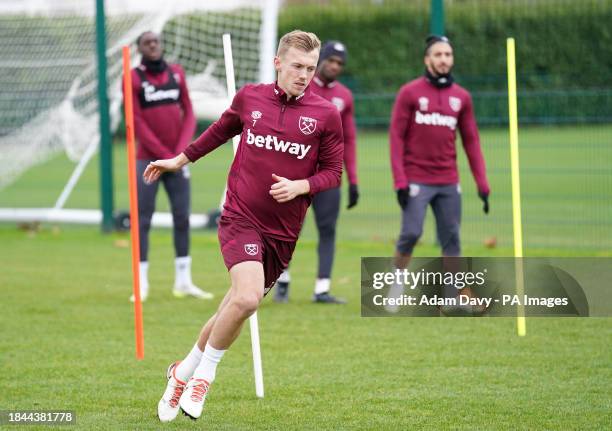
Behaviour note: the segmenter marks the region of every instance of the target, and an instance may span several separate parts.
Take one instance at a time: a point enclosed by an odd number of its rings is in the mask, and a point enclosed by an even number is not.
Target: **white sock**
[[[315,284],[314,293],[317,295],[324,293],[329,292],[331,283],[331,280],[328,278],[318,278]]]
[[[193,373],[193,378],[206,380],[209,384],[213,382],[215,378],[217,365],[221,360],[226,351],[227,350],[219,350],[214,348],[207,342],[200,363]]]
[[[190,256],[185,256],[183,257],[177,257],[175,260],[175,286],[182,286],[189,285],[193,284],[191,276],[191,260],[192,260]]]
[[[282,272],[277,281],[283,283],[290,283],[291,279],[290,274],[288,269],[287,269]]]
[[[144,291],[148,291],[149,286],[148,279],[148,271],[149,263],[146,261],[141,261],[139,264],[139,282],[141,293]]]
[[[176,367],[175,374],[176,378],[184,382],[186,382],[193,374],[195,370],[200,363],[202,358],[203,352],[199,348],[197,342],[192,349],[182,362]]]
[[[400,298],[404,293],[405,289],[405,285],[402,283],[398,283],[394,282],[390,287],[387,293],[387,298],[391,298],[396,299]],[[400,306],[395,304],[391,305],[387,303],[384,307],[387,312],[394,313],[398,313]],[[390,272],[395,273],[396,269],[394,264]]]

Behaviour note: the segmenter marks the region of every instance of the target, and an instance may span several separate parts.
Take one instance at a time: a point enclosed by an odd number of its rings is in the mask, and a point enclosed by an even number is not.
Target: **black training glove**
[[[489,212],[489,193],[479,192],[478,194],[479,198],[483,201],[483,212],[486,214],[490,213]]]
[[[359,197],[359,193],[357,184],[349,184],[349,202],[347,208],[348,209],[350,209],[356,206],[358,202]]]
[[[410,191],[409,187],[405,187],[407,188],[402,188],[397,190],[397,200],[402,210],[404,210],[408,203],[408,202],[410,195]]]

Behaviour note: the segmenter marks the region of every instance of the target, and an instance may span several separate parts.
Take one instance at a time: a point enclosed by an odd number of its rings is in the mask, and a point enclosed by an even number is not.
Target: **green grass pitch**
[[[359,273],[361,256],[389,256],[400,218],[391,188],[386,137],[381,133],[367,133],[359,141],[362,200],[356,209],[342,212],[332,290],[350,301],[347,306],[317,306],[310,303],[316,264],[316,235],[310,215],[293,259],[291,303],[279,306],[266,297],[259,312],[266,396],[262,401],[255,397],[248,330],[244,332],[222,361],[202,418],[195,423],[180,415],[174,423],[162,426],[156,419],[156,404],[163,391],[165,369],[169,362],[181,358],[191,347],[202,323],[214,310],[229,283],[214,232],[194,231],[192,238],[195,282],[218,295],[214,301],[176,300],[170,294],[173,278],[172,238],[169,230],[155,230],[151,238],[151,295],[144,307],[145,361],[135,360],[132,306],[127,300],[131,289],[130,256],[125,234],[101,235],[96,227],[43,226],[39,232],[18,231],[13,224],[0,225],[0,282],[2,297],[0,352],[0,409],[71,409],[77,411],[77,429],[225,429],[229,430],[356,429],[556,429],[607,429],[611,428],[612,330],[608,319],[543,318],[527,320],[527,337],[517,337],[515,319],[360,318]],[[605,170],[612,152],[609,144],[610,126],[583,128],[537,128],[521,131],[522,184],[526,248],[529,255],[610,255],[611,181]],[[462,154],[461,159],[464,198],[464,255],[508,255],[512,253],[507,141],[504,131],[483,131],[483,144],[493,190],[491,215],[483,216]],[[60,156],[21,177],[14,185],[0,192],[0,206],[51,206],[68,178],[70,165]],[[193,167],[195,211],[206,211],[217,204],[231,153],[221,149]],[[69,202],[70,207],[97,207],[97,161],[93,161]],[[126,208],[124,146],[115,147],[116,206]],[[437,255],[429,214],[428,229],[416,253],[422,256]],[[483,248],[482,239],[497,235],[499,246],[494,249]],[[163,193],[157,207],[168,208]]]
[[[520,129],[520,154],[524,241],[527,254],[605,254],[612,250],[612,178],[608,164],[612,157],[612,125],[576,127],[536,127]],[[381,132],[363,132],[358,135],[358,158],[361,198],[358,208],[342,212],[339,233],[340,240],[393,243],[399,227],[399,212],[392,187],[387,135]],[[486,238],[496,237],[500,248],[508,255],[512,249],[512,210],[510,182],[510,159],[507,130],[486,129],[480,134],[492,190],[490,216],[484,216],[463,151],[458,143],[458,156],[463,197],[462,241],[465,245],[481,246]],[[0,192],[0,207],[48,207],[54,204],[74,167],[61,155],[43,165],[29,170],[13,184]],[[218,206],[231,158],[231,147],[227,144],[193,165],[193,212],[204,212]],[[70,208],[99,208],[98,160],[94,157],[67,203]],[[128,209],[125,148],[119,141],[114,147],[115,207]],[[430,244],[435,240],[432,213],[426,219],[423,242]],[[310,239],[317,238],[313,223],[309,217],[302,237]],[[158,195],[158,210],[168,210],[167,197]]]

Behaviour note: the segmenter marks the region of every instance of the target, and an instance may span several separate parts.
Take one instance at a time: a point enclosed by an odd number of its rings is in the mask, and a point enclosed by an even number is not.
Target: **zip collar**
[[[314,83],[320,87],[332,88],[336,86],[337,82],[335,81],[331,81],[333,82],[326,83],[316,75],[315,75],[313,79]]]
[[[273,90],[276,98],[282,103],[287,104],[296,104],[301,102],[307,94],[309,90],[310,85],[305,88],[302,94],[296,97],[289,96],[286,92],[279,87],[277,82],[275,82]]]

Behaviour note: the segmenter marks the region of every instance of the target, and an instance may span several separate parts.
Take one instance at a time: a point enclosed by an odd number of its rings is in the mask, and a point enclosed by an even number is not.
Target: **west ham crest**
[[[428,105],[429,101],[427,97],[419,97],[418,101],[419,103],[419,110],[423,111],[427,111],[428,109]]]
[[[244,247],[245,252],[249,255],[254,256],[258,254],[258,245],[256,244],[245,244]]]
[[[332,97],[331,101],[337,108],[340,112],[344,110],[345,104],[343,99],[338,97]]]
[[[300,115],[299,122],[299,127],[300,131],[306,135],[309,135],[313,133],[316,129],[317,124],[317,120],[309,117],[301,116]]]
[[[252,116],[253,122],[253,126],[254,128],[258,119],[262,118],[262,113],[259,111],[252,111],[251,118]]]
[[[461,108],[461,101],[459,98],[450,96],[452,97],[449,97],[449,104],[451,108],[454,112],[459,112]]]

